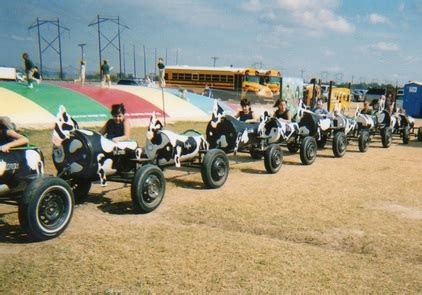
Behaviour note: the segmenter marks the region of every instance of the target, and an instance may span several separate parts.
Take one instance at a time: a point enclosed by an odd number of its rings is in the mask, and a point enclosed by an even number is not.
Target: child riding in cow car
[[[28,146],[28,139],[24,136],[14,130],[14,125],[7,116],[0,118],[0,196],[1,200],[10,201],[6,204],[17,204],[19,207],[19,220],[22,227],[27,234],[35,240],[44,240],[53,238],[59,236],[66,228],[70,222],[73,214],[74,201],[71,189],[67,183],[60,178],[43,175],[44,171],[44,167],[43,156],[40,150],[32,146]]]

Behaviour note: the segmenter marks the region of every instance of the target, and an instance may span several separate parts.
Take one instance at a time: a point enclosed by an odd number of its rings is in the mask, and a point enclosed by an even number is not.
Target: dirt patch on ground
[[[162,205],[155,211],[146,215],[134,215],[130,200],[130,187],[112,182],[105,188],[94,185],[87,202],[77,206],[72,222],[64,234],[57,239],[40,243],[32,243],[19,229],[16,207],[0,204],[0,293],[64,292],[131,293],[266,293],[332,291],[342,293],[422,293],[422,226],[421,222],[422,200],[422,144],[413,139],[409,145],[403,145],[397,137],[389,149],[382,148],[379,139],[374,139],[367,153],[359,153],[356,143],[351,142],[347,153],[343,159],[334,158],[329,142],[312,166],[301,166],[299,156],[284,151],[284,165],[278,174],[270,175],[265,173],[263,161],[253,161],[248,155],[230,156],[230,175],[225,186],[217,190],[204,189],[199,171],[166,170],[167,190]],[[49,133],[33,132],[31,141],[40,145],[45,154],[48,171],[54,172],[50,156]],[[134,129],[134,138],[144,139],[145,129]],[[183,130],[194,125],[176,124],[173,130]],[[205,124],[194,124],[198,130],[205,130]]]

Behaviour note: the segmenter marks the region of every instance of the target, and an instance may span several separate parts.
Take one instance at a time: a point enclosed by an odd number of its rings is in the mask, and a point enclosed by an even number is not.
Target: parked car
[[[353,99],[353,100],[357,102],[361,102],[365,101],[365,95],[367,91],[368,90],[360,89],[355,89],[352,91]]]
[[[387,89],[385,88],[369,88],[365,95],[365,100],[369,102],[371,102],[376,99],[377,101],[383,94],[386,98],[387,94]]]
[[[117,82],[118,85],[124,85],[137,86],[141,85],[136,81],[131,79],[122,79]]]

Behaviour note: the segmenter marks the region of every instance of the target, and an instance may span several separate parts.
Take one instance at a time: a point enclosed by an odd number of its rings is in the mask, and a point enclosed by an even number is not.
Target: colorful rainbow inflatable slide
[[[19,127],[30,128],[50,128],[55,123],[55,115],[60,105],[64,105],[69,113],[79,122],[91,125],[102,125],[104,121],[110,118],[110,111],[111,105],[124,102],[128,118],[133,120],[136,125],[146,125],[153,111],[160,119],[165,115],[168,122],[183,121],[209,121],[213,106],[213,99],[192,93],[187,93],[186,98],[178,96],[178,91],[174,89],[162,89],[137,86],[126,86],[116,85],[103,88],[91,85],[82,86],[66,82],[45,82],[30,89],[24,83],[0,81],[0,116],[9,116]],[[234,113],[233,108],[230,104],[221,103],[226,113]]]

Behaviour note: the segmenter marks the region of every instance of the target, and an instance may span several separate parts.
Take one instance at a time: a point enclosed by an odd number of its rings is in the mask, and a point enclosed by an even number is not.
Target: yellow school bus
[[[165,72],[165,78],[167,87],[182,87],[198,93],[203,93],[204,89],[221,90],[227,93],[238,93],[241,97],[254,95],[260,98],[272,98],[273,96],[271,89],[264,85],[260,85],[260,78],[259,73],[256,69],[250,68],[216,67],[204,67],[182,66],[167,66]]]
[[[331,89],[331,98],[330,107],[329,111],[332,112],[335,108],[337,104],[338,104],[342,112],[343,111],[348,110],[350,106],[351,98],[351,90],[348,88],[336,87]]]
[[[260,82],[261,84],[266,86],[272,90],[274,96],[278,96],[280,94],[281,84],[281,80],[282,76],[280,71],[274,69],[271,69],[267,70],[259,70],[259,73],[261,77]]]

